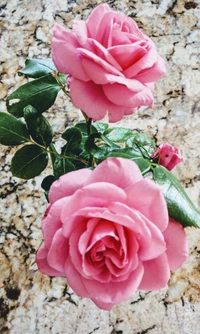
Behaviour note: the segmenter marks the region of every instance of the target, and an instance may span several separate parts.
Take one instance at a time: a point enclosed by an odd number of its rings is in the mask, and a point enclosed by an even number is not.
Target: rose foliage
[[[180,267],[187,257],[187,244],[185,232],[182,226],[169,218],[165,200],[160,189],[153,181],[143,178],[139,169],[135,163],[127,159],[119,158],[109,158],[97,166],[95,170],[82,169],[64,175],[51,186],[49,194],[50,203],[42,223],[44,241],[37,254],[37,262],[39,270],[49,276],[66,276],[68,283],[79,296],[91,298],[96,305],[103,309],[109,310],[114,305],[131,297],[137,289],[146,290],[155,290],[165,287],[170,277],[170,271]]]

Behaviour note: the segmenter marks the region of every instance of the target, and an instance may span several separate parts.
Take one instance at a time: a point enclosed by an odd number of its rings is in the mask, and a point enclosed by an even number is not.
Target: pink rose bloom
[[[121,120],[124,115],[131,114],[137,109],[142,106],[147,106],[152,107],[154,101],[152,92],[154,89],[155,83],[166,71],[163,59],[158,55],[155,44],[145,35],[139,30],[137,25],[131,18],[127,17],[123,14],[111,10],[107,4],[101,4],[94,9],[86,21],[78,20],[74,21],[72,30],[66,29],[56,23],[53,29],[52,52],[54,62],[59,72],[70,74],[69,83],[72,103],[86,113],[86,115],[94,120],[100,120],[108,113],[110,123]]]
[[[151,157],[153,159],[159,157],[159,164],[163,166],[170,171],[178,164],[181,162],[184,162],[184,160],[178,153],[178,148],[173,146],[166,142],[166,143],[161,144],[153,154]]]
[[[143,178],[139,169],[133,161],[121,158],[109,158],[100,164],[93,170],[85,169],[74,171],[62,176],[52,184],[49,194],[50,203],[42,223],[44,241],[37,253],[37,262],[39,270],[43,273],[50,276],[66,276],[68,282],[72,289],[81,297],[88,297],[99,307],[106,310],[111,309],[114,305],[131,297],[137,289],[146,290],[155,290],[165,287],[170,277],[170,271],[180,267],[187,258],[187,244],[185,232],[181,224],[169,219],[165,200],[159,188],[153,181]]]

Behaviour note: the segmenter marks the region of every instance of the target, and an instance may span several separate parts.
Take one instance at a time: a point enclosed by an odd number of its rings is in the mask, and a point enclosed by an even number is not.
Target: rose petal
[[[82,281],[83,281],[83,279],[82,277],[74,267],[74,265],[72,264],[70,256],[69,256],[66,261],[65,266],[65,274],[69,285],[74,291],[78,296],[83,297],[81,298],[88,297],[89,299],[89,295]]]
[[[100,50],[104,57],[108,58],[112,64],[114,62],[115,67],[109,63],[108,63],[107,59],[105,60],[101,57],[97,55],[93,52],[85,49],[83,48],[78,48],[78,50],[77,50],[84,58],[89,59],[98,64],[103,68],[106,72],[114,75],[123,76],[120,71],[121,68],[119,64],[116,64],[116,61],[112,58],[111,54],[109,57],[109,55],[103,47],[101,47],[101,50]],[[97,47],[100,49],[100,46]],[[92,41],[89,42],[92,43]],[[94,41],[93,42],[94,44]]]
[[[144,216],[140,212],[136,210],[132,210],[127,206],[123,204],[119,203],[111,203],[108,207],[110,211],[115,212],[115,216],[117,213],[117,218],[112,216],[111,212],[104,212],[101,216],[105,216],[109,219],[121,225],[126,227],[130,230],[133,231],[139,245],[140,249],[138,253],[141,259],[146,261],[147,260],[157,257],[163,253],[166,249],[166,247],[163,236],[160,230],[155,226]],[[124,219],[122,218],[121,214],[124,214]]]
[[[165,287],[167,284],[169,280],[170,276],[170,270],[168,262],[167,256],[165,253],[163,254],[157,258],[152,260],[143,262],[144,272],[141,283],[140,284],[138,288],[138,289],[145,290],[157,290]]]
[[[110,183],[102,182],[98,182],[100,183],[90,184],[80,189],[72,196],[67,199],[69,200],[65,202],[65,207],[63,207],[61,214],[61,218],[63,222],[69,217],[76,212],[82,208],[86,208],[90,206],[101,207],[107,206],[107,204],[113,201],[118,201],[122,202],[122,203],[126,201],[126,195],[124,191],[115,185]],[[100,195],[104,192],[103,196]]]
[[[127,205],[139,211],[158,227],[161,231],[165,230],[168,224],[168,212],[166,202],[162,193],[158,185],[157,185],[151,180],[146,179],[142,179],[138,184],[132,185],[128,187],[125,191],[127,195]],[[89,182],[90,178],[86,181]]]
[[[150,83],[159,79],[162,75],[166,73],[166,69],[164,60],[158,55],[158,57],[157,61],[150,69],[148,68],[141,73],[135,76],[135,79],[143,83]]]
[[[108,113],[110,122],[115,122],[121,120],[127,108],[125,107],[118,106],[110,102],[106,97],[101,86],[95,84],[91,81],[86,83],[72,78],[70,85],[70,90],[72,102],[75,107],[79,108],[85,112],[87,116],[91,118],[95,121],[99,120],[105,117],[106,113]]]
[[[186,260],[188,256],[188,248],[186,235],[185,231],[183,227],[180,223],[176,222],[172,219],[169,219],[169,224],[167,228],[163,233],[167,246],[166,254],[167,254],[170,270],[174,270],[180,267]]]
[[[48,212],[47,216],[43,218],[42,225],[42,230],[45,242],[47,248],[50,248],[52,241],[53,238],[56,231],[62,227],[61,215],[61,211],[64,205],[67,201],[67,198],[62,198],[51,205]]]
[[[114,303],[105,303],[98,300],[94,298],[90,299],[93,301],[95,305],[101,309],[106,310],[108,311],[112,309],[112,307],[116,304]]]
[[[88,297],[92,299],[99,300],[100,302],[107,303],[119,303],[127,299],[133,295],[137,289],[141,281],[143,274],[143,267],[141,263],[139,263],[138,267],[133,271],[130,274],[127,280],[126,281],[118,282],[114,282],[112,281],[108,283],[104,284],[100,282],[94,280],[90,280],[83,278],[83,280],[82,281],[85,287],[88,292]]]
[[[135,80],[130,80],[130,82],[132,86],[131,88],[127,87],[128,79],[126,81],[124,80],[123,84],[114,83],[112,84],[107,84],[103,85],[103,90],[105,94],[109,101],[116,104],[117,105],[125,106],[129,108],[138,108],[142,106],[148,106],[152,108],[153,107],[153,103],[154,101],[152,93],[146,86],[142,85],[139,81]]]
[[[147,52],[144,47],[140,46],[139,43],[135,44],[125,45],[118,45],[114,47],[109,48],[108,50],[109,52],[116,60],[121,66],[124,70],[129,67],[134,63],[138,61],[141,57],[143,57],[146,52]]]
[[[77,51],[77,49],[80,45],[77,40],[75,35],[69,30],[64,28],[56,23],[53,28],[52,51],[52,55],[53,61],[55,65],[59,72],[71,75],[78,79],[85,81],[89,80],[82,66],[81,62],[80,55]]]
[[[73,171],[61,176],[61,177],[52,184],[50,189],[48,198],[49,198],[50,203],[53,203],[59,199],[65,197],[70,196],[78,189],[82,188],[84,184],[84,183],[92,172],[91,170],[84,168],[86,169],[80,169],[76,171]]]
[[[109,51],[102,45],[97,41],[93,39],[88,39],[88,46],[87,48],[99,57],[107,62],[120,72],[117,73],[117,72],[114,73],[120,76],[120,75],[124,76],[120,73],[123,69]],[[100,63],[102,62],[98,61],[99,64],[102,64]],[[104,66],[100,66],[103,68],[104,68]],[[107,67],[106,65],[105,70]],[[113,72],[113,69],[112,70]]]
[[[141,172],[136,163],[128,159],[120,158],[108,158],[96,167],[88,178],[85,184],[87,185],[90,184],[98,182],[107,182],[115,185],[123,189],[127,188],[130,184],[134,184],[142,180],[143,180],[143,178]]]
[[[66,260],[67,256],[68,258],[69,248],[69,240],[64,237],[62,232],[62,228],[58,230],[57,231],[53,238],[51,246],[48,253],[47,260],[50,266],[58,271],[65,273],[64,272],[64,268]]]
[[[44,241],[38,250],[36,256],[36,260],[38,268],[43,274],[50,276],[64,276],[64,273],[56,270],[50,267],[47,261],[48,250],[46,247]]]
[[[103,4],[101,4],[95,8],[93,10],[86,21],[86,23],[88,30],[89,36],[94,38],[97,39],[97,33],[98,27],[102,19],[106,13],[111,11],[110,7],[105,3]]]
[[[81,20],[74,20],[73,23],[73,29],[72,27],[73,33],[74,33],[79,44],[83,47],[87,47],[88,43],[88,39],[87,28],[86,22]]]
[[[145,70],[152,67],[157,61],[158,59],[158,54],[155,46],[153,42],[149,39],[149,43],[148,52],[139,60],[124,71],[124,75],[128,78],[133,78],[137,75],[143,70]]]

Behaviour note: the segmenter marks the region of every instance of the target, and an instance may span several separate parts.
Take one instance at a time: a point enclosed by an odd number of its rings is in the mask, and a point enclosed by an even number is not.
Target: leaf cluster
[[[120,127],[110,128],[107,123],[95,122],[92,124],[91,119],[86,118],[86,122],[79,123],[72,127],[67,128],[61,135],[64,143],[59,152],[56,149],[54,143],[54,135],[50,124],[43,114],[54,102],[59,91],[62,89],[67,96],[68,94],[65,88],[66,80],[66,76],[57,72],[52,60],[41,60],[27,59],[25,69],[18,73],[29,77],[30,81],[20,87],[10,95],[8,97],[6,102],[8,113],[0,112],[0,143],[4,145],[13,146],[21,145],[12,158],[11,167],[12,174],[17,177],[25,179],[30,179],[40,174],[47,166],[50,159],[52,166],[52,175],[48,175],[42,182],[42,186],[47,196],[51,184],[62,175],[72,171],[84,168],[94,168],[104,160],[110,157],[121,157],[129,159],[133,161],[137,164],[143,175],[151,173],[153,179],[160,187],[165,197],[169,213],[169,216],[180,222],[184,226],[191,226],[200,227],[200,215],[199,213],[174,175],[163,167],[158,165],[158,160],[152,160],[151,155],[156,150],[156,146],[154,142],[150,137],[143,133],[134,133],[129,129]]]

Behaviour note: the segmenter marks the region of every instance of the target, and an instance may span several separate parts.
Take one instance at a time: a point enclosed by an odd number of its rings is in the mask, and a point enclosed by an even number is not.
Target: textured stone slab
[[[41,227],[41,220],[47,203],[39,186],[44,175],[28,182],[12,177],[9,168],[15,148],[1,147],[0,154],[1,185],[0,190],[1,201],[0,212],[1,217],[0,254],[0,316],[0,333],[23,334],[27,332],[31,334],[69,334],[75,333],[82,334],[137,334],[141,333],[162,334],[182,333],[187,334],[200,334],[200,231],[192,228],[187,229],[190,252],[190,257],[183,267],[172,274],[168,287],[158,292],[139,292],[127,301],[116,306],[110,312],[99,310],[90,300],[78,298],[68,287],[65,278],[50,278],[38,273],[35,261],[35,253],[42,240]],[[153,111],[146,108],[123,120],[120,124],[131,129],[144,130],[159,142],[167,141],[179,147],[186,162],[176,168],[175,173],[196,205],[199,206],[200,168],[200,104],[199,100],[200,92],[199,58],[200,44],[200,33],[199,29],[200,7],[199,0],[189,1],[178,0],[148,1],[117,1],[106,1],[113,9],[117,9],[134,18],[145,33],[153,38],[161,55],[166,59],[168,72],[157,84]],[[100,1],[78,0],[79,1],[51,0],[22,1],[18,0],[1,0],[0,9],[1,27],[0,70],[1,74],[0,109],[5,110],[5,98],[21,84],[26,82],[25,78],[17,76],[17,72],[23,67],[26,58],[48,58],[51,54],[51,29],[55,21],[70,27],[74,18],[86,19],[90,12]],[[65,126],[75,123],[81,116],[66,99],[61,92],[55,104],[46,114],[56,133],[60,133]]]

